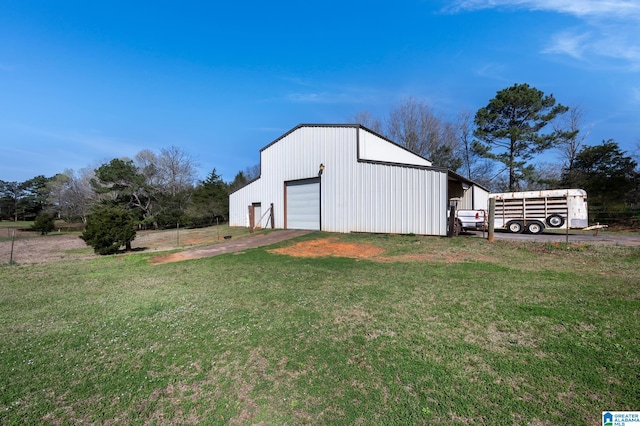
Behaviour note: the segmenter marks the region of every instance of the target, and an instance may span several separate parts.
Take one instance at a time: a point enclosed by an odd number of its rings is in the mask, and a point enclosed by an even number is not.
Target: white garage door
[[[289,182],[286,186],[287,206],[286,210],[287,218],[287,229],[320,230],[320,179],[313,179],[299,182]]]

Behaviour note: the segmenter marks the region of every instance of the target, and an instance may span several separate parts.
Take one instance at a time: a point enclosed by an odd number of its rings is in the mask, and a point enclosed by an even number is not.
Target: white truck
[[[588,227],[587,193],[581,189],[559,189],[551,190],[499,193],[489,194],[489,198],[495,200],[494,229],[500,229],[515,233],[527,232],[533,234],[540,234],[547,228],[556,230],[567,229],[584,229]],[[488,226],[488,210],[456,210],[456,226],[458,230],[483,229]]]
[[[467,230],[488,230],[488,212],[485,210],[456,210],[456,227],[454,230],[454,235],[457,235],[461,232]]]

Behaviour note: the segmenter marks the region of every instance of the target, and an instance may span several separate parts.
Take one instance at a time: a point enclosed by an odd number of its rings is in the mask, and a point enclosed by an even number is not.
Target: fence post
[[[451,205],[450,207],[448,223],[448,230],[447,237],[452,238],[455,234],[455,230],[456,220],[455,213],[456,209],[454,205]]]
[[[275,227],[274,209],[274,204],[272,203],[270,204],[271,214],[271,228],[274,229]]]
[[[495,214],[495,204],[496,206],[495,198],[490,198],[489,201],[489,207],[488,230],[488,239],[489,243],[494,241],[494,236]]]
[[[13,264],[14,243],[15,239],[15,230],[13,230],[11,236],[11,247],[9,265]]]

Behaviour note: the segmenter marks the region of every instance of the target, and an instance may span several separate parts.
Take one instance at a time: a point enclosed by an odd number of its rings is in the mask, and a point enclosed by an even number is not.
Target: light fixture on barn
[[[321,163],[319,167],[318,176],[320,177],[322,175],[325,168],[325,167],[323,163]]]

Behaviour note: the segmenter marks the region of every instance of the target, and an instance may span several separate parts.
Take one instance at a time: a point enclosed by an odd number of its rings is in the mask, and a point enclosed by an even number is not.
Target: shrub
[[[80,237],[90,246],[94,248],[95,253],[104,255],[117,253],[121,246],[126,246],[127,251],[131,249],[131,243],[135,238],[136,234],[135,227],[135,222],[127,211],[120,208],[114,208],[110,207],[98,210],[89,216],[85,230]]]
[[[54,221],[54,216],[51,214],[42,213],[37,216],[34,223],[30,229],[35,231],[40,232],[41,235],[45,235],[54,230],[55,226]]]

